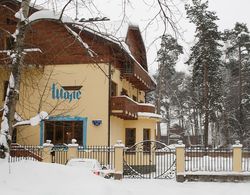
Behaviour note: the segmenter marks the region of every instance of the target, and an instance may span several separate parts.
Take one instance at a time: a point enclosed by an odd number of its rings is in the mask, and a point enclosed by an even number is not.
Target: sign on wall
[[[80,90],[82,86],[63,86],[57,87],[56,84],[53,83],[51,88],[52,94],[52,98],[58,100],[68,100],[70,102],[74,100],[79,100],[81,97],[81,92]]]

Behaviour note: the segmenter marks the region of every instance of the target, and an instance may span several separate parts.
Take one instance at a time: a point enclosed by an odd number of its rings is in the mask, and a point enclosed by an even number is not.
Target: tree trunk
[[[239,100],[238,99],[239,108],[238,106],[239,114],[239,135],[241,143],[243,142],[244,127],[243,123],[243,119],[242,104],[242,71],[241,54],[241,47],[240,44],[238,50],[239,54],[239,63],[238,61],[239,65],[239,92],[238,96]]]
[[[204,135],[203,140],[204,138],[204,143],[205,147],[208,147],[208,133],[209,117],[209,102],[208,97],[209,93],[208,78],[208,66],[209,65],[205,64],[204,69],[204,92],[203,96],[204,98],[204,106],[205,112],[204,110],[205,115],[204,124]]]
[[[19,19],[18,23],[16,28],[18,33],[16,36],[16,42],[14,51],[12,56],[14,56],[12,59],[12,67],[11,72],[13,76],[14,80],[14,87],[9,88],[9,93],[7,105],[8,109],[6,116],[8,120],[8,124],[9,128],[8,133],[8,139],[7,141],[9,146],[8,151],[9,151],[11,143],[11,137],[13,132],[14,118],[14,114],[15,116],[17,102],[19,98],[19,93],[21,78],[21,71],[23,66],[24,54],[23,52],[24,48],[24,43],[26,27],[25,21],[22,21]],[[28,17],[30,0],[23,0],[21,4],[22,12],[23,16],[26,18]]]
[[[160,108],[161,104],[160,103],[160,98],[158,93],[156,101],[156,110],[157,114],[161,115],[159,114],[162,114],[160,112]],[[159,142],[161,138],[161,131],[160,122],[157,122],[157,136],[156,138]]]
[[[228,146],[230,143],[230,139],[228,125],[228,116],[226,112],[227,111],[223,111],[223,122],[224,120],[223,129],[223,133],[225,137],[225,138],[224,141],[225,139],[225,144]]]

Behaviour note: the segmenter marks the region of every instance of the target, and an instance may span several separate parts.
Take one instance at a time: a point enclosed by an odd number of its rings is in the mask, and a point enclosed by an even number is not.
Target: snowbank
[[[108,180],[85,171],[78,167],[68,167],[63,165],[42,163],[37,162],[25,161],[10,164],[10,170],[8,162],[4,161],[0,159],[0,194],[9,195],[54,195],[58,194],[63,195],[78,195],[82,194],[87,195],[136,195],[140,194],[147,195],[157,194],[159,195],[163,194],[180,195],[184,194],[191,195],[220,195],[224,193],[228,195],[245,195],[249,193],[250,189],[250,183],[206,183],[198,182],[194,183],[188,182],[182,183],[178,183],[174,180],[144,180],[140,179],[136,180],[128,179],[123,179],[122,181]]]

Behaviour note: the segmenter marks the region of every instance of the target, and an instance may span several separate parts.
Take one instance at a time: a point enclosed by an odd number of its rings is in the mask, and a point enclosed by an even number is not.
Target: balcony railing
[[[111,105],[112,115],[116,116],[125,120],[136,120],[138,117],[138,112],[144,112],[155,113],[155,108],[153,105],[145,104],[138,103],[126,96],[117,96],[111,98]]]
[[[141,90],[145,90],[148,91],[153,89],[157,86],[156,85],[152,79],[149,75],[146,70],[142,69],[144,68],[139,65],[140,64],[134,63],[134,65],[132,66],[125,66],[125,67],[122,72],[123,76],[127,79],[137,88]]]

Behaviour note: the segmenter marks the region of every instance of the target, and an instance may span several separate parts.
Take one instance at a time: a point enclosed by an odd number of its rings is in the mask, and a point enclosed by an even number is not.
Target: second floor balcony
[[[138,113],[150,113],[154,114],[155,112],[155,107],[152,105],[151,104],[139,103],[136,102],[130,98],[126,96],[115,96],[111,98],[111,114],[114,116],[116,116],[125,120],[134,120],[138,119]]]
[[[137,88],[141,90],[148,91],[155,89],[156,85],[155,83],[149,75],[147,71],[140,65],[137,63],[132,64],[134,65],[127,63],[127,64],[125,63],[122,69],[122,75]]]

